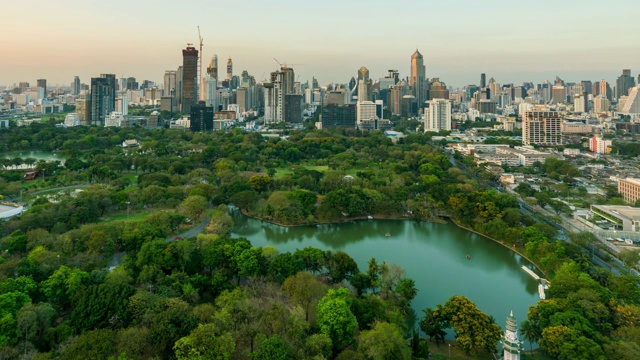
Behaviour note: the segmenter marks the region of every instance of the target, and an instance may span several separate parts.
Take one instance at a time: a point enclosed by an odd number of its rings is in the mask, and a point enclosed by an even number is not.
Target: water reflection
[[[520,320],[525,320],[529,305],[538,302],[537,282],[522,270],[521,266],[530,263],[501,245],[451,224],[437,224],[421,222],[386,220],[369,220],[340,224],[293,227],[282,227],[246,217],[238,211],[232,213],[235,222],[234,235],[248,238],[256,246],[272,246],[282,252],[293,251],[309,246],[325,249],[338,249],[346,252],[355,259],[361,269],[366,269],[368,260],[374,256],[379,262],[386,260],[401,265],[415,282],[419,292],[412,305],[420,317],[423,308],[445,302],[452,295],[468,296],[482,310],[495,317],[501,326],[510,310]]]

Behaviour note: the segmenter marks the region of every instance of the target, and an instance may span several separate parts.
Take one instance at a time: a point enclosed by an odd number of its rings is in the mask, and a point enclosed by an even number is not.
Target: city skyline
[[[197,44],[197,26],[201,27],[204,42],[203,61],[205,65],[215,53],[220,59],[233,58],[235,75],[246,69],[260,81],[278,67],[273,58],[285,63],[305,64],[293,67],[303,83],[315,76],[323,84],[348,82],[362,65],[367,67],[373,80],[383,77],[389,69],[398,69],[402,78],[410,76],[410,56],[417,49],[423,54],[427,78],[438,77],[454,88],[478,83],[481,72],[501,83],[541,82],[559,76],[570,82],[605,79],[611,83],[626,68],[636,75],[640,69],[640,49],[631,45],[640,27],[633,17],[640,8],[640,3],[608,4],[606,8],[594,1],[538,2],[534,4],[506,4],[496,0],[479,3],[464,1],[440,3],[429,1],[398,1],[392,9],[380,1],[353,4],[329,0],[319,5],[289,1],[266,1],[255,4],[245,1],[228,2],[187,0],[177,4],[167,1],[143,1],[132,3],[121,0],[107,2],[60,0],[54,4],[36,0],[39,11],[26,13],[16,1],[3,6],[6,13],[15,14],[1,22],[6,34],[0,41],[3,49],[17,49],[11,55],[0,58],[0,85],[5,86],[22,81],[34,82],[39,78],[47,79],[49,85],[69,85],[77,74],[85,84],[102,72],[162,82],[164,71],[175,68],[182,63],[181,50],[189,43]],[[202,9],[192,13],[188,9]],[[271,20],[276,13],[279,20]]]

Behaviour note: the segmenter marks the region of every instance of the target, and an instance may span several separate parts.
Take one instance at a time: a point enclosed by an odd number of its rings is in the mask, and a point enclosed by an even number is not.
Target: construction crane
[[[199,98],[200,100],[204,100],[204,87],[202,75],[203,74],[202,70],[203,43],[203,39],[201,35],[200,28],[201,27],[197,26],[199,39],[199,44],[198,69],[199,73],[198,74],[199,87],[200,91]]]
[[[281,63],[275,58],[273,58],[275,61],[281,68],[285,69],[289,67],[290,66],[297,66],[306,65],[304,64],[293,64]]]

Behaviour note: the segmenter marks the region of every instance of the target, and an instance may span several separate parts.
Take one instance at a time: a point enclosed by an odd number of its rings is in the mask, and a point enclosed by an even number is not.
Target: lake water
[[[334,249],[345,251],[356,261],[361,271],[367,269],[367,261],[374,256],[380,263],[385,260],[399,265],[406,270],[406,275],[415,280],[418,293],[412,304],[417,316],[423,316],[422,309],[444,303],[453,295],[464,295],[474,302],[479,309],[494,317],[502,328],[511,309],[518,322],[525,320],[530,305],[535,305],[539,298],[537,290],[538,282],[521,269],[522,264],[534,268],[526,259],[495,242],[460,228],[453,224],[436,224],[432,223],[394,220],[373,220],[342,224],[296,227],[282,227],[246,217],[236,210],[231,213],[235,222],[234,235],[248,238],[254,246],[274,246],[279,252],[293,251],[309,246],[325,250]],[[447,338],[453,338],[453,331],[449,330]],[[465,258],[468,253],[472,259]]]
[[[0,153],[0,158],[10,159],[19,158],[23,159],[32,158],[36,159],[36,162],[41,160],[48,161],[52,161],[59,160],[63,165],[65,159],[61,154],[42,151],[13,151],[11,152]],[[27,166],[20,166],[17,168],[24,168]]]

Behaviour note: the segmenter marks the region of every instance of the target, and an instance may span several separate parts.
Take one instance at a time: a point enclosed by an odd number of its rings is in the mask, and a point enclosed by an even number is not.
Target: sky
[[[398,69],[402,78],[409,75],[410,57],[417,48],[424,55],[428,78],[438,77],[448,85],[456,87],[479,83],[480,72],[500,83],[542,82],[559,76],[568,82],[608,80],[613,83],[623,68],[630,68],[636,77],[640,69],[639,22],[640,0],[554,0],[517,1],[501,0],[367,0],[226,0],[30,0],[27,7],[22,0],[2,0],[0,23],[0,85],[10,85],[24,80],[34,84],[37,78],[46,78],[50,85],[71,83],[76,74],[84,84],[103,73],[162,82],[164,70],[175,70],[182,62],[181,50],[189,43],[198,44],[198,25],[204,38],[203,61],[205,67],[214,53],[219,55],[219,73],[224,74],[227,58],[232,56],[235,75],[247,69],[258,81],[279,67],[274,58],[293,67],[301,82],[310,81],[314,75],[321,84],[348,82],[362,65],[368,68],[373,79],[383,77],[388,69]]]

